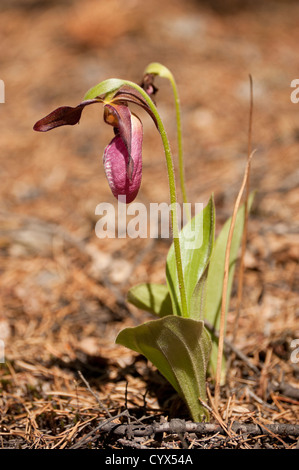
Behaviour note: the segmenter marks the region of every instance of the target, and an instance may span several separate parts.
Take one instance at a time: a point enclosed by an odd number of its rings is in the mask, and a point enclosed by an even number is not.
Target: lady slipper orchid
[[[65,125],[74,125],[79,123],[83,109],[90,104],[99,103],[104,103],[104,121],[109,125],[113,126],[115,135],[111,142],[105,149],[103,159],[105,173],[112,192],[115,197],[125,196],[125,202],[129,203],[133,201],[137,195],[141,184],[142,172],[142,151],[143,129],[140,119],[129,110],[128,103],[134,103],[146,110],[152,118],[157,126],[156,118],[149,106],[145,100],[138,91],[127,86],[122,86],[111,95],[111,93],[99,96],[93,99],[87,99],[83,101],[75,107],[64,106],[56,109],[40,120],[34,125],[33,129],[37,131],[45,132],[57,127]]]

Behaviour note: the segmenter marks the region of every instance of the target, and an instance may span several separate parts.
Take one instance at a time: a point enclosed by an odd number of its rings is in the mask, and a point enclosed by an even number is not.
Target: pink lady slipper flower
[[[113,93],[111,98],[111,93],[94,98],[85,100],[75,107],[64,106],[58,108],[40,120],[34,125],[33,129],[37,131],[45,132],[57,127],[65,125],[74,125],[79,122],[83,109],[90,104],[99,103],[104,103],[104,121],[113,127],[115,136],[104,151],[103,160],[105,172],[109,185],[113,194],[117,198],[120,196],[125,196],[126,203],[132,202],[137,195],[141,184],[142,172],[142,151],[143,129],[140,119],[129,110],[128,103],[133,103],[139,105],[149,113],[157,126],[156,119],[146,101],[138,91],[128,86],[121,86],[118,90]]]

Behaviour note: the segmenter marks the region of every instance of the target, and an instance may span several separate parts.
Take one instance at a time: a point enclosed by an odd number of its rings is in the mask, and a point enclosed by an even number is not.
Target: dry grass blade
[[[224,273],[223,288],[221,308],[220,322],[219,335],[218,350],[217,361],[216,378],[215,385],[215,396],[214,398],[216,409],[218,406],[220,391],[221,370],[222,364],[222,360],[224,340],[225,320],[225,316],[227,297],[227,292],[229,269],[230,249],[234,230],[235,222],[240,203],[247,181],[250,169],[250,163],[254,152],[253,151],[248,158],[243,180],[239,193],[236,200],[234,208],[229,232],[228,239],[225,256],[225,264]]]
[[[246,184],[245,204],[244,227],[242,241],[239,270],[238,277],[238,283],[237,302],[236,315],[233,332],[232,338],[232,342],[235,343],[238,328],[238,322],[240,315],[242,300],[243,291],[244,273],[244,260],[247,241],[248,223],[248,201],[250,190],[250,160],[249,163],[249,169]],[[252,152],[252,126],[253,104],[253,84],[252,77],[253,76],[249,75],[250,89],[250,101],[249,118],[248,141],[248,148],[247,159],[249,159]]]

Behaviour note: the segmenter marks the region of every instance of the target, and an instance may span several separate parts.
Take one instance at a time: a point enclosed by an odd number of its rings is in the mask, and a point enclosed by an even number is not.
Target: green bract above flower
[[[124,84],[123,80],[111,79],[101,83],[92,89],[85,95],[85,99],[75,107],[65,106],[56,109],[36,123],[33,128],[36,131],[45,132],[57,127],[65,125],[76,125],[80,120],[83,109],[87,106],[96,103],[102,103],[104,106],[104,121],[113,127],[115,136],[109,145],[105,149],[103,160],[106,176],[113,195],[117,198],[124,195],[127,204],[134,200],[140,188],[142,173],[142,145],[143,131],[142,124],[138,117],[132,114],[128,106],[129,103],[136,104],[146,110],[157,126],[156,118],[148,104],[144,98],[136,89]],[[96,92],[103,93],[95,96]]]

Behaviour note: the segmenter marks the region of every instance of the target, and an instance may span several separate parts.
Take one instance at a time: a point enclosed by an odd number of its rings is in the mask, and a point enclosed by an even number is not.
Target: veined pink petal
[[[128,172],[129,155],[127,147],[120,134],[118,134],[105,149],[103,160],[106,176],[113,195],[117,198],[121,195],[126,195],[126,203],[132,202],[136,197],[140,187],[142,175],[142,143],[143,133],[142,124],[138,117],[133,114],[131,116],[131,133],[132,137],[131,144],[131,158],[133,162],[133,171],[130,178]]]
[[[106,104],[104,107],[104,121],[108,124],[112,125],[113,127],[118,129],[119,134],[126,145],[130,154],[131,151],[131,145],[132,133],[131,126],[132,128],[131,116],[131,112],[127,105],[113,104],[114,105]]]

